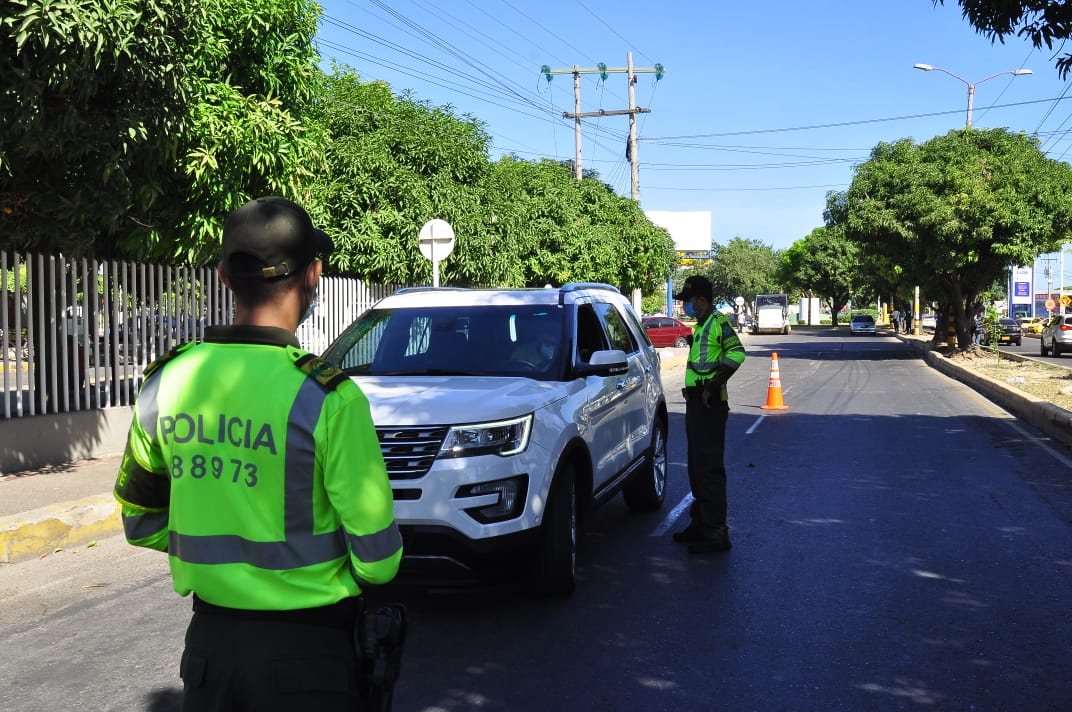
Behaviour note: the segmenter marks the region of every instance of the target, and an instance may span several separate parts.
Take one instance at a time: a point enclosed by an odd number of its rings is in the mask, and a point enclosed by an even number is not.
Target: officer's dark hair
[[[261,266],[261,262],[252,256],[241,254],[235,254],[230,257],[231,272],[230,283],[236,302],[244,308],[249,308],[275,302],[288,292],[303,285],[308,264],[290,274],[272,279],[265,279],[254,275]]]

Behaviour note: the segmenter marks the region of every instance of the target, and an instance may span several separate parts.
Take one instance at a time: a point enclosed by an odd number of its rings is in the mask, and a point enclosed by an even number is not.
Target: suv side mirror
[[[627,356],[623,350],[601,350],[593,353],[587,363],[578,363],[574,368],[574,375],[578,377],[585,377],[591,375],[609,376],[628,372]]]

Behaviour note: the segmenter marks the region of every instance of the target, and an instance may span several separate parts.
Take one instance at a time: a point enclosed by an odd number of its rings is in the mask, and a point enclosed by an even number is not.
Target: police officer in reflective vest
[[[687,527],[673,535],[674,542],[688,543],[688,552],[698,554],[728,551],[731,546],[727,524],[726,470],[724,464],[725,436],[729,410],[726,383],[745,360],[745,350],[727,317],[713,308],[713,287],[708,279],[700,275],[687,277],[680,293],[673,298],[684,302],[685,313],[696,318],[697,322],[692,336],[685,376],[687,459],[688,475],[694,501],[689,510],[690,522]]]
[[[363,613],[362,586],[387,583],[397,574],[403,543],[394,519],[392,494],[366,397],[348,377],[299,347],[294,331],[315,304],[322,257],[333,249],[329,236],[314,228],[307,211],[289,200],[269,196],[249,202],[230,215],[224,225],[219,277],[235,296],[235,324],[208,328],[203,343],[186,343],[149,365],[138,399],[115,489],[129,543],[167,552],[175,592],[193,596],[193,611],[180,668],[184,685],[183,710],[359,710],[363,705],[354,640],[354,624]]]

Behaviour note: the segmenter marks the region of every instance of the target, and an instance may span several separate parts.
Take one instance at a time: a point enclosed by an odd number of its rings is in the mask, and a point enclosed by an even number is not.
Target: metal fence
[[[213,267],[196,268],[88,259],[71,260],[57,255],[0,253],[0,363],[5,397],[0,408],[4,419],[131,405],[141,384],[144,367],[179,343],[203,337],[206,326],[232,323],[234,302]],[[317,312],[297,330],[301,346],[314,353],[320,353],[349,323],[396,287],[365,283],[352,277],[321,277]]]

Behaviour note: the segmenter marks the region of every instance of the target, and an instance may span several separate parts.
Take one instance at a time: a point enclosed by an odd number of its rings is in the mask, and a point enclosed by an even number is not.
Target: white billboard
[[[1019,266],[1012,268],[1012,273],[1010,295],[1010,302],[1014,305],[1020,304],[1029,305],[1033,304],[1033,294],[1032,283],[1033,271],[1031,267],[1023,267]]]
[[[673,239],[676,252],[695,252],[710,253],[712,241],[711,211],[648,211],[644,212],[654,224],[667,230]]]

